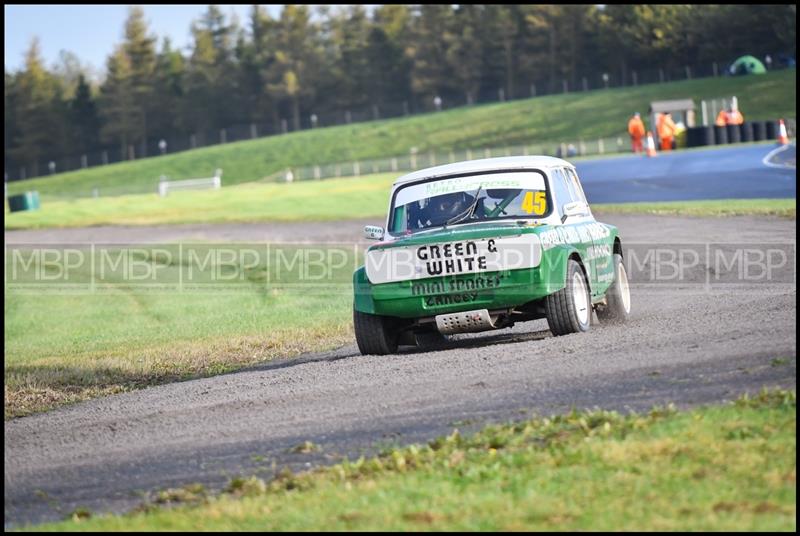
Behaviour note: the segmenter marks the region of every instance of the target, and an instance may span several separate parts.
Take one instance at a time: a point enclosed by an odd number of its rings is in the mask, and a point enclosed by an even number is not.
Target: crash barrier
[[[40,203],[38,191],[29,191],[22,194],[19,194],[8,197],[9,211],[14,212],[40,209]]]
[[[770,140],[779,140],[780,134],[780,123],[776,121],[751,121],[739,125],[707,126],[691,127],[687,129],[687,147],[697,147],[711,145],[723,145],[732,143],[765,141]]]
[[[158,192],[160,196],[165,197],[170,190],[189,190],[206,189],[210,188],[217,189],[221,188],[221,183],[222,169],[217,169],[214,176],[209,178],[202,178],[182,180],[172,181],[168,181],[163,175],[159,182],[158,187]]]
[[[381,173],[406,172],[444,164],[487,158],[513,156],[544,155],[567,158],[608,154],[631,153],[630,137],[626,134],[621,136],[561,143],[542,143],[502,147],[470,149],[459,149],[448,151],[423,151],[412,149],[408,154],[379,159],[353,161],[285,169],[280,172],[262,178],[258,182],[291,182],[341,177],[347,177]]]

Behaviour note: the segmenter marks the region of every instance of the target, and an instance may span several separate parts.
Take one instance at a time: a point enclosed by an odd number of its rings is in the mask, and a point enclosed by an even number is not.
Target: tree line
[[[796,5],[402,5],[392,4],[368,10],[361,6],[348,7],[285,5],[277,19],[255,4],[244,22],[229,18],[213,4],[191,25],[192,43],[185,52],[173,47],[168,37],[160,39],[149,30],[142,8],[130,7],[122,40],[108,56],[101,81],[91,80],[77,57],[64,51],[59,66],[45,67],[36,39],[25,54],[24,67],[16,72],[5,71],[5,169],[24,168],[29,177],[45,173],[40,164],[58,157],[114,148],[123,159],[146,156],[156,140],[212,132],[237,124],[264,124],[272,132],[300,129],[318,117],[368,110],[376,118],[387,108],[402,106],[405,114],[432,109],[434,101],[468,103],[528,96],[538,88],[542,94],[580,85],[582,78],[609,75],[622,83],[651,68],[674,69],[705,62],[731,61],[745,52],[760,57],[795,52]]]

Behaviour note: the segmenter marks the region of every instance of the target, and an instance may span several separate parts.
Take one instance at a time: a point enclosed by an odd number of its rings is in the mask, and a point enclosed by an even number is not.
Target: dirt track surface
[[[81,228],[46,229],[5,231],[5,243],[10,244],[52,244],[109,243],[139,243],[189,241],[208,241],[213,242],[228,241],[251,242],[261,241],[278,242],[344,242],[361,241],[364,225],[381,225],[385,223],[382,218],[371,218],[345,221],[288,223],[277,222],[237,224],[194,224],[139,226],[100,226]]]
[[[766,386],[796,387],[796,278],[794,260],[795,220],[766,218],[731,218],[723,219],[598,215],[598,220],[618,225],[623,242],[631,247],[644,244],[684,243],[702,250],[717,242],[730,250],[741,244],[789,248],[792,260],[774,273],[770,283],[708,285],[710,275],[735,275],[736,265],[726,269],[700,263],[681,282],[662,285],[632,284],[632,319],[623,326],[594,325],[589,333],[553,338],[543,320],[517,325],[513,329],[459,337],[448,350],[425,353],[408,348],[397,356],[361,356],[353,345],[327,353],[274,362],[240,372],[117,395],[5,423],[5,525],[61,518],[79,506],[95,512],[127,510],[139,504],[144,493],[198,481],[218,490],[233,476],[255,474],[266,478],[272,474],[271,462],[296,470],[374,451],[381,446],[425,441],[458,428],[464,433],[489,422],[523,418],[533,411],[546,414],[594,406],[620,410],[645,410],[653,405],[673,402],[681,407],[728,400]],[[309,439],[323,448],[319,454],[293,454],[287,450]],[[357,241],[363,221],[337,224],[337,232]],[[252,241],[252,235],[227,237]],[[160,240],[175,240],[169,233]]]

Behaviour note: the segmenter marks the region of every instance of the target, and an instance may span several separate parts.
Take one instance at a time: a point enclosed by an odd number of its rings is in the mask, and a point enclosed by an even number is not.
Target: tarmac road
[[[422,442],[459,428],[463,433],[490,422],[522,418],[534,411],[546,414],[593,406],[628,411],[674,402],[681,407],[728,400],[768,385],[796,388],[796,233],[794,220],[745,217],[710,219],[605,214],[598,219],[619,226],[632,278],[632,319],[623,326],[594,325],[589,333],[552,338],[544,321],[516,325],[513,329],[459,337],[447,350],[425,353],[410,348],[395,356],[360,356],[354,346],[267,364],[239,372],[116,395],[5,423],[5,526],[62,518],[79,506],[95,512],[129,510],[151,491],[198,481],[218,490],[234,475],[272,475],[271,462],[297,470],[371,452],[388,443]],[[647,277],[657,259],[645,255],[655,245],[700,255],[678,277],[659,282]],[[740,262],[718,262],[717,252],[733,255],[744,250],[776,252],[768,278],[748,278]],[[323,448],[317,454],[292,454],[288,449],[309,439]],[[362,222],[344,222],[339,231],[357,240]]]
[[[796,198],[796,145],[788,145],[778,151],[775,144],[723,146],[719,148],[658,153],[657,157],[649,158],[633,155],[575,162],[586,195],[590,203],[654,202],[668,201],[747,198]]]

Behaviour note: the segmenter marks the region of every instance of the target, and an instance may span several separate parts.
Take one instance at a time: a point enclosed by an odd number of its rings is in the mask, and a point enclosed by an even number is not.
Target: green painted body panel
[[[587,273],[593,301],[600,301],[613,281],[614,273],[613,253],[617,230],[614,226],[592,222],[558,225],[540,225],[522,224],[512,221],[464,225],[427,232],[422,232],[387,243],[372,246],[372,250],[443,243],[484,238],[517,236],[528,232],[538,235],[543,247],[540,264],[534,268],[454,275],[379,284],[370,284],[363,266],[354,273],[354,306],[359,312],[404,318],[419,318],[478,309],[508,309],[545,297],[565,287],[567,261],[571,255],[577,255]]]

